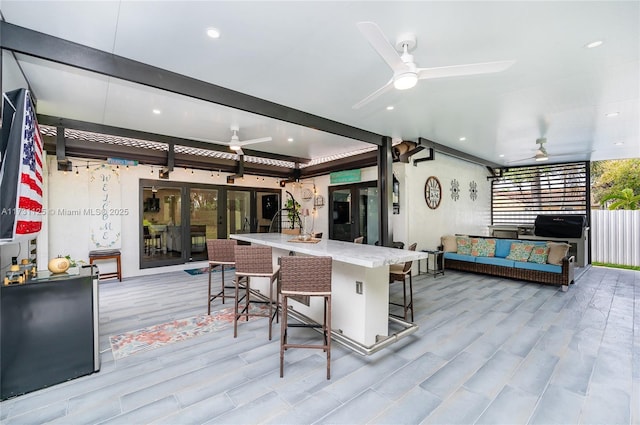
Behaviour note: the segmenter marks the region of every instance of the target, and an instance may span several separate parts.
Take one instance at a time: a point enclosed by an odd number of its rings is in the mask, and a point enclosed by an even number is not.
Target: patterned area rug
[[[189,269],[183,270],[186,272],[191,275],[195,275],[204,274],[208,273],[208,267],[202,267],[204,268]],[[225,272],[232,270],[236,270],[235,269],[234,267],[225,267]],[[219,272],[222,270],[218,267],[213,270],[214,273]]]
[[[183,270],[186,272],[191,275],[196,275],[208,273],[208,267],[202,267],[204,268],[189,269]]]
[[[121,359],[128,356],[157,348],[176,342],[182,341],[205,334],[218,331],[233,326],[233,307],[214,312],[209,315],[205,314],[169,322],[123,333],[118,335],[110,336],[111,349],[115,360]],[[257,306],[252,305],[251,311],[256,313],[265,311],[267,307],[261,305]],[[250,321],[259,317],[250,317]],[[244,319],[238,324],[245,323]]]

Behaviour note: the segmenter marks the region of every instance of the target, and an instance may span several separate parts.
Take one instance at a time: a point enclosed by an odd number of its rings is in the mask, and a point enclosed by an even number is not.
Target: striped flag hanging
[[[37,235],[42,227],[43,145],[29,91],[25,89],[20,89],[3,94],[2,134],[0,138],[0,244],[14,242],[23,239],[31,239]]]

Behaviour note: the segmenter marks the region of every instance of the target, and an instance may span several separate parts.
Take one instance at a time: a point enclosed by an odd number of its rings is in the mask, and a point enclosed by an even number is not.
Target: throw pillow
[[[548,242],[547,245],[549,247],[549,251],[547,261],[549,264],[562,265],[563,258],[567,256],[568,251],[570,247],[570,245],[566,243]]]
[[[469,238],[467,237],[456,237],[457,251],[458,254],[466,255],[470,255],[471,253],[471,242]]]
[[[456,237],[453,235],[447,235],[441,237],[441,243],[443,247],[443,251],[446,252],[457,252],[457,246]]]
[[[496,239],[472,238],[471,241],[471,256],[490,257],[494,257],[496,249]]]
[[[533,250],[534,246],[533,244],[519,243],[515,242],[511,244],[510,254],[505,258],[516,261],[527,262],[532,250]]]
[[[507,239],[497,239],[496,241],[496,245],[495,256],[497,257],[504,258],[509,254],[512,241]]]
[[[549,247],[545,245],[535,245],[527,261],[540,264],[546,264],[548,256],[549,251]]]

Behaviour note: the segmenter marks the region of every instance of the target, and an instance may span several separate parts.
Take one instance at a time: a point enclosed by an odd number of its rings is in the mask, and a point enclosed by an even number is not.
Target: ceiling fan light
[[[241,149],[241,146],[238,144],[233,143],[229,146],[231,150],[238,151]]]
[[[546,161],[548,160],[548,156],[536,156],[535,161],[539,162]]]
[[[418,78],[417,74],[413,72],[405,72],[405,73],[398,75],[394,77],[394,81],[393,83],[395,88],[399,90],[404,90],[409,89],[413,87],[417,84]]]

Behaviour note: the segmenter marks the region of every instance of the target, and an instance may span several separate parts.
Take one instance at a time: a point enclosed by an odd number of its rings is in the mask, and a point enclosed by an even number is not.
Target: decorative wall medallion
[[[441,186],[439,180],[434,176],[430,176],[427,180],[425,184],[425,199],[427,204],[430,209],[435,209],[439,206],[441,199]]]
[[[472,201],[475,201],[477,199],[478,195],[477,183],[475,181],[471,181],[470,184],[469,193],[470,191],[470,197]]]
[[[308,189],[304,189],[302,193],[302,199],[306,201],[313,199],[314,195],[314,194],[311,190],[307,188]]]
[[[460,193],[459,183],[456,178],[451,181],[451,189],[450,187],[451,193],[451,198],[456,202],[459,198],[459,191]]]

